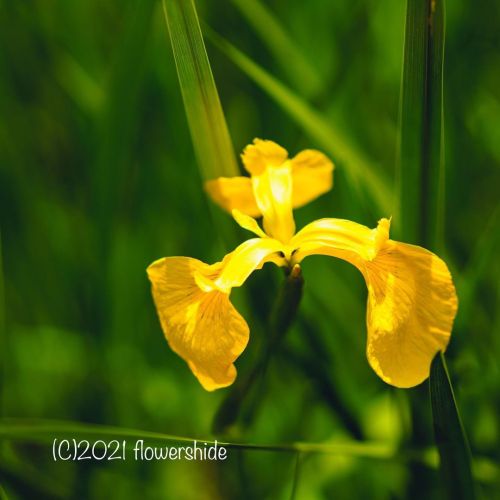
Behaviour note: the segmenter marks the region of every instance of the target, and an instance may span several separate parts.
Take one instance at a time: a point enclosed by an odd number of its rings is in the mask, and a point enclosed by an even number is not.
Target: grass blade
[[[470,453],[455,399],[444,356],[440,352],[431,363],[430,394],[434,424],[435,437],[440,456],[440,467],[447,498],[455,500],[471,500],[475,498],[474,491],[474,483],[472,478]]]
[[[3,261],[2,238],[2,233],[0,230],[0,416],[3,416],[5,411],[4,404],[4,385],[6,378],[7,370],[6,366],[7,354],[7,336],[5,318],[5,287],[4,282]]]
[[[395,223],[405,241],[435,248],[442,247],[441,236],[443,232],[444,200],[444,146],[443,93],[444,29],[444,0],[408,0],[407,5],[403,72],[401,91],[400,124],[400,138],[397,171],[399,183],[399,219]]]
[[[300,468],[301,464],[301,460],[302,458],[300,452],[297,452],[296,455],[295,459],[294,470],[290,499],[293,500],[298,497],[297,496],[297,492],[299,484]]]
[[[321,79],[317,71],[309,62],[285,30],[281,23],[266,5],[259,0],[231,0],[237,7],[269,50],[291,84],[306,97],[316,96],[321,90],[322,84]]]
[[[444,212],[444,158],[443,81],[444,39],[445,27],[444,0],[407,0],[404,58],[401,93],[400,146],[398,167],[400,210],[399,232],[404,240],[442,251],[443,218]],[[444,490],[449,498],[473,498],[473,487],[467,443],[454,397],[443,354],[439,353],[433,361],[430,376],[430,394],[435,435],[439,451]],[[412,408],[414,428],[413,441],[428,433],[421,415],[421,402],[418,391],[414,396]],[[421,484],[426,479],[416,467],[413,472],[413,481]]]
[[[195,440],[210,445],[215,444],[214,440],[201,437],[178,436],[143,430],[84,423],[71,421],[20,419],[5,418],[0,420],[0,439],[5,441],[50,444],[55,439],[84,439],[88,440],[117,439],[126,440],[126,448],[130,450],[134,447],[136,440],[143,439],[148,446],[167,446],[187,444],[192,444]],[[265,452],[294,453],[309,454],[309,453],[357,457],[378,460],[394,460],[399,463],[407,461],[418,461],[431,468],[435,468],[436,464],[434,458],[435,448],[423,449],[398,449],[392,444],[373,441],[348,441],[343,438],[338,442],[313,443],[297,442],[278,444],[258,444],[252,443],[217,441],[219,445],[231,449],[247,450]],[[486,482],[496,482],[498,475],[499,465],[483,456],[476,461],[478,475]]]
[[[196,155],[204,180],[222,176],[234,176],[239,174],[236,158],[219,98],[204,44],[196,10],[193,0],[163,0],[163,4],[185,108]]]
[[[209,439],[170,435],[156,432],[67,421],[11,419],[0,419],[0,439],[38,443],[51,443],[55,438],[62,439],[73,438],[77,439],[98,440],[104,437],[114,439],[126,439],[128,447],[133,447],[137,439],[147,440],[149,446],[162,446],[191,443],[195,441],[211,444],[215,443],[214,439]],[[305,443],[299,442],[283,444],[262,444],[227,442],[217,440],[219,445],[232,449],[294,453],[298,452],[309,453],[335,454],[377,459],[394,459],[399,454],[393,446],[377,442],[367,442],[363,443],[344,441],[337,443]]]
[[[393,197],[388,187],[388,183],[366,158],[344,137],[340,131],[313,109],[301,98],[219,35],[207,28],[207,36],[224,54],[275,101],[312,139],[336,161],[341,163],[346,172],[349,181],[356,188],[364,188],[382,214],[394,214]]]
[[[0,500],[8,500],[8,497],[3,487],[0,484]]]

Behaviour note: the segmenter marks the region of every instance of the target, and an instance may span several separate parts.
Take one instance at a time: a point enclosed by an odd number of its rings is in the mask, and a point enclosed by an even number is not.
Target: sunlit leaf
[[[221,176],[236,176],[239,172],[232,144],[219,98],[204,44],[195,6],[194,0],[163,0],[163,4],[185,108],[196,155],[204,179],[210,179]]]

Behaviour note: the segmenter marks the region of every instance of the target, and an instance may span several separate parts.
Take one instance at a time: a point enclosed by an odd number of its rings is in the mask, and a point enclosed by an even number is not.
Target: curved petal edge
[[[228,294],[217,290],[203,291],[198,284],[202,279],[211,280],[216,279],[222,267],[221,263],[210,266],[196,259],[185,257],[169,257],[156,261],[148,267],[147,272],[152,285],[152,292],[164,335],[172,350],[187,362],[191,370],[205,389],[210,391],[231,385],[235,379],[237,373],[233,363],[245,349],[249,339],[249,326],[231,303]]]
[[[368,331],[367,350],[367,358],[374,371],[386,382],[396,387],[407,388],[418,385],[429,376],[432,359],[440,351],[444,351],[448,344],[458,305],[458,301],[451,275],[444,261],[431,252],[421,247],[389,240],[372,261],[367,262],[364,273],[368,288],[367,327]]]

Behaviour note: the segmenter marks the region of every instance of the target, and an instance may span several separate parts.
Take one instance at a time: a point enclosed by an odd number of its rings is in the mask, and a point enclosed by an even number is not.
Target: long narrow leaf
[[[401,92],[400,143],[398,170],[400,193],[400,221],[399,232],[405,241],[424,245],[435,250],[442,250],[444,202],[444,158],[443,85],[444,34],[445,30],[444,13],[444,0],[408,0],[407,5],[403,72]],[[432,364],[430,378],[430,395],[433,414],[435,437],[439,451],[444,490],[448,498],[473,498],[473,485],[466,439],[445,365],[444,355],[440,352]],[[420,414],[418,393],[414,393],[413,417],[414,423],[413,438],[427,433]],[[413,481],[423,481],[417,467],[414,471]]]
[[[0,500],[8,500],[8,497],[3,487],[0,484]]]
[[[447,497],[451,500],[471,500],[475,498],[474,487],[471,470],[471,458],[464,431],[456,403],[444,356],[440,352],[435,358],[431,366],[430,391],[436,443],[440,456],[440,468]]]
[[[97,440],[102,438],[127,440],[126,447],[134,447],[136,440],[143,439],[151,446],[161,446],[191,443],[196,440],[208,444],[215,444],[214,440],[171,435],[148,431],[75,422],[53,421],[42,420],[34,421],[19,419],[0,419],[0,439],[44,443],[51,443],[55,439],[89,439]],[[343,442],[336,444],[311,443],[267,444],[257,444],[217,441],[219,445],[233,449],[279,452],[296,452],[334,454],[354,456],[378,459],[395,459],[397,452],[393,446],[375,442]]]
[[[355,188],[363,187],[369,194],[382,214],[394,214],[393,198],[388,187],[388,183],[366,158],[353,146],[333,124],[325,119],[292,91],[224,39],[207,27],[206,31],[209,38],[217,47],[272,98],[276,101],[291,118],[336,161],[341,163],[346,172],[348,179]]]
[[[5,366],[7,357],[6,354],[7,346],[5,316],[5,294],[4,281],[3,262],[2,239],[2,234],[0,230],[0,416],[4,416],[4,385],[6,378],[6,366]]]
[[[163,4],[186,112],[196,155],[203,177],[209,179],[221,176],[236,176],[239,172],[234,151],[221,105],[204,44],[195,6],[193,0],[163,0]]]
[[[399,217],[395,223],[405,241],[424,245],[428,247],[442,247],[442,241],[444,206],[444,168],[443,77],[444,45],[444,0],[408,0],[407,5],[404,58],[401,94],[399,158],[397,168],[397,173],[399,180]]]
[[[315,95],[321,90],[322,84],[321,79],[318,73],[294,42],[280,22],[267,6],[259,0],[232,0],[260,38],[272,54],[275,60],[292,85],[305,96],[310,97]]]
[[[209,445],[216,444],[212,439],[177,436],[142,430],[83,423],[74,421],[41,420],[21,419],[0,419],[0,440],[20,442],[47,444],[53,443],[54,439],[101,440],[119,439],[126,441],[126,449],[133,449],[137,440],[143,440],[149,446],[172,446],[192,443],[196,440]],[[369,442],[347,441],[343,439],[338,443],[310,443],[298,442],[283,444],[260,444],[217,441],[219,445],[231,449],[247,450],[264,452],[305,453],[340,455],[379,460],[418,461],[431,468],[436,468],[435,453],[435,448],[416,450],[417,449],[397,450],[391,445],[378,442]],[[487,458],[479,458],[475,463],[479,478],[486,482],[496,482],[499,471],[499,466]]]
[[[297,452],[296,455],[295,460],[294,469],[290,499],[293,500],[298,497],[297,496],[297,492],[299,485],[299,481],[301,464],[302,458],[300,452]]]

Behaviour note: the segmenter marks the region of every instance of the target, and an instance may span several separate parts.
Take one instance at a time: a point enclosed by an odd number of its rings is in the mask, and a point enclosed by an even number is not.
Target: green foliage
[[[238,169],[231,141],[207,56],[193,0],[163,0],[163,3],[185,107],[198,162],[205,179],[211,179],[221,176],[233,176],[238,175]]]
[[[168,255],[189,255],[211,263],[221,258],[218,221],[211,216],[200,178],[214,175],[198,169],[196,159],[231,173],[238,171],[234,155],[255,137],[275,139],[293,154],[308,146],[324,150],[336,163],[334,190],[296,213],[298,227],[323,216],[347,218],[373,226],[379,217],[391,215],[399,231],[418,231],[420,226],[398,220],[393,189],[405,17],[404,3],[394,0],[371,3],[342,1],[196,2],[203,28],[207,23],[209,65],[191,1],[165,1],[173,13],[174,51],[194,49],[198,66],[181,59],[181,91],[161,3],[150,1],[55,0],[50,8],[39,0],[31,2],[0,2],[0,222],[6,323],[0,341],[2,416],[0,427],[0,498],[110,498],[233,498],[374,498],[437,498],[440,491],[437,450],[424,441],[409,444],[412,425],[406,392],[391,389],[375,376],[365,360],[365,286],[355,269],[329,258],[304,261],[305,286],[299,313],[257,392],[259,410],[249,426],[230,439],[233,444],[226,463],[53,463],[49,445],[54,435],[98,439],[114,436],[151,438],[160,444],[190,438],[210,438],[213,418],[228,390],[205,393],[185,365],[164,343],[144,270],[155,259]],[[446,242],[446,256],[459,290],[460,308],[447,359],[471,450],[474,478],[485,498],[494,498],[500,488],[499,470],[500,342],[497,188],[499,181],[500,51],[496,42],[500,13],[492,4],[485,9],[461,0],[448,3],[444,89],[444,121],[433,120],[433,137],[446,124],[446,200],[429,184],[426,212],[443,218],[438,228],[423,228]],[[249,322],[252,340],[237,364],[240,378],[251,372],[263,353],[267,321],[282,275],[266,266],[231,296]],[[440,179],[442,151],[432,147],[426,163],[431,179]],[[405,177],[403,199],[417,197],[421,214],[422,193],[412,193],[411,177]],[[409,483],[415,463],[425,470],[429,482]],[[405,106],[418,111],[418,97],[406,94]],[[194,97],[187,120],[181,93]],[[220,140],[225,154],[205,152]],[[236,147],[233,151],[224,126],[225,119]],[[429,411],[426,398],[414,404]],[[212,112],[218,126],[206,125]],[[199,109],[200,95],[211,96]],[[418,167],[405,161],[401,169]],[[307,66],[315,73],[303,78]]]
[[[431,367],[430,382],[430,395],[432,407],[435,437],[440,456],[440,468],[443,478],[443,489],[448,499],[475,499],[474,486],[471,470],[470,450],[469,450],[459,412],[456,403],[448,371],[443,353],[439,353],[434,360]]]
[[[444,208],[445,199],[443,99],[443,68],[445,23],[444,0],[420,1],[408,0],[407,5],[404,58],[401,91],[400,146],[398,165],[398,174],[400,182],[400,233],[404,240],[438,250],[443,250]],[[429,381],[435,439],[439,450],[444,490],[448,498],[474,498],[474,491],[467,440],[446,368],[444,354],[440,352],[433,361]],[[419,440],[426,428],[418,409],[414,404],[413,411],[414,428],[413,443]],[[421,481],[422,475],[417,469],[413,469],[414,481]]]
[[[408,0],[407,5],[403,72],[401,88],[400,141],[397,175],[399,179],[400,219],[397,223],[400,227],[401,237],[407,241],[436,249],[442,239],[444,208],[444,154],[443,89],[444,25],[444,0],[428,1]]]

